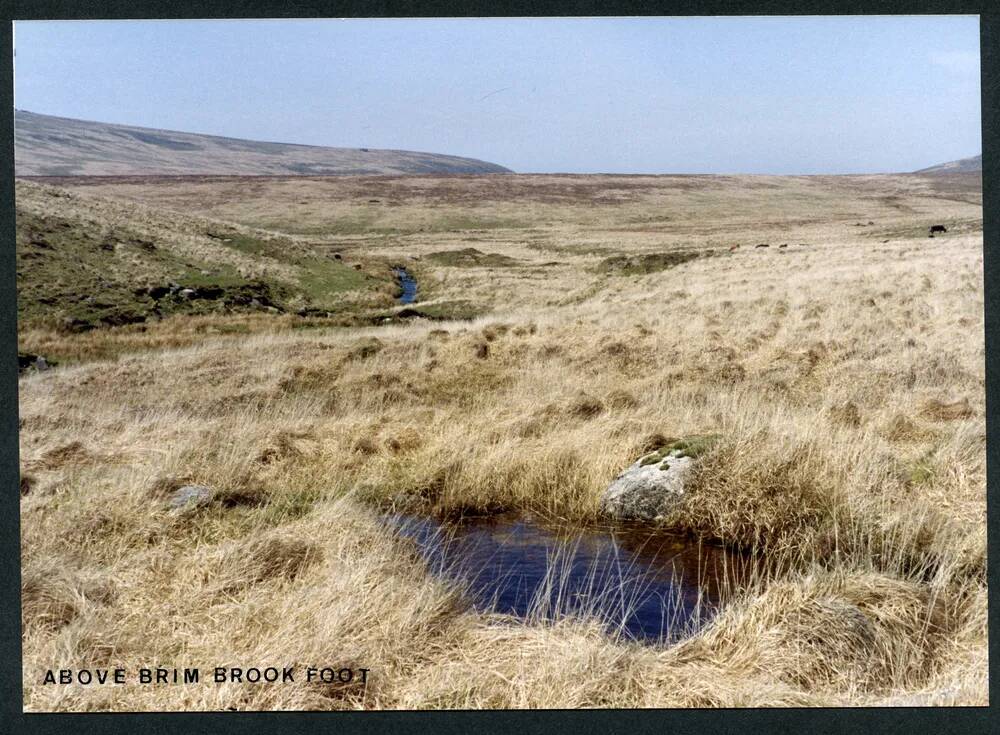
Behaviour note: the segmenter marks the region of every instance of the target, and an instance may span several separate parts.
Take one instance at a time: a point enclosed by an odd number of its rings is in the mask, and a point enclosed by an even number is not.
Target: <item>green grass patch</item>
[[[646,466],[661,463],[661,469],[669,469],[668,458],[675,458],[688,457],[693,459],[697,458],[712,448],[719,440],[721,436],[717,434],[703,434],[701,435],[692,435],[677,439],[668,439],[666,443],[658,449],[640,459],[640,466]]]
[[[212,235],[228,246],[255,257],[264,257],[292,264],[298,269],[297,279],[286,284],[291,292],[301,294],[312,306],[321,308],[331,306],[335,297],[347,291],[358,290],[372,285],[373,277],[340,261],[319,255],[312,254],[308,248],[284,238],[265,239],[237,233],[232,233],[225,236]]]
[[[485,253],[475,248],[464,248],[456,250],[439,251],[428,254],[425,258],[437,264],[453,267],[508,267],[518,265],[518,260],[508,256],[496,253]]]
[[[703,435],[693,435],[673,441],[665,447],[671,452],[679,452],[674,456],[696,458],[703,454],[713,447],[721,437],[719,434],[705,434]]]
[[[312,303],[318,306],[328,306],[334,297],[349,291],[359,290],[374,284],[375,279],[363,272],[341,262],[317,256],[299,259],[296,263],[300,270],[298,281],[298,290]]]
[[[934,451],[932,450],[926,453],[909,465],[907,469],[907,480],[910,485],[922,485],[929,484],[934,480],[936,473],[936,469],[933,459]]]

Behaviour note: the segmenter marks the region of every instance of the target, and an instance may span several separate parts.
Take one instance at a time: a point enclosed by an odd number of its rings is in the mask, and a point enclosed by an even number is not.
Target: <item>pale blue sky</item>
[[[78,118],[271,141],[337,146],[408,149],[478,157],[524,172],[753,173],[833,173],[905,171],[981,152],[979,22],[975,16],[873,17],[849,17],[219,21],[23,22],[16,23],[15,105],[19,109]]]

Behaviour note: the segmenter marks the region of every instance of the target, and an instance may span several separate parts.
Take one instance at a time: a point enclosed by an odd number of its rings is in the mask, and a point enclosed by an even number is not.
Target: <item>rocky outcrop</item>
[[[33,370],[39,372],[45,372],[58,363],[47,360],[44,356],[18,351],[18,370],[20,374]]]

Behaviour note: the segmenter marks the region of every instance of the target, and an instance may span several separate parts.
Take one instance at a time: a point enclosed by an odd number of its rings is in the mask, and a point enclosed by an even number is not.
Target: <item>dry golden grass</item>
[[[413,259],[423,300],[473,299],[493,312],[472,322],[413,322],[380,327],[295,330],[292,317],[245,317],[246,334],[217,334],[181,317],[150,326],[138,337],[124,328],[70,336],[38,330],[29,337],[77,354],[81,363],[21,378],[22,517],[25,708],[32,710],[877,705],[986,704],[985,433],[981,212],[974,189],[955,191],[918,177],[742,178],[505,177],[490,179],[404,179],[253,182],[237,199],[238,183],[97,185],[98,190],[256,226],[273,226],[279,216],[300,217],[303,231],[367,209],[369,197],[397,202],[382,224],[393,234],[349,235],[371,252]],[[665,437],[717,432],[722,439],[701,459],[687,502],[666,521],[674,527],[768,554],[773,569],[746,584],[711,624],[679,645],[659,649],[609,637],[593,619],[521,623],[468,610],[459,591],[431,575],[411,545],[377,523],[377,508],[403,504],[440,512],[522,509],[584,522],[596,516],[599,495],[618,471]],[[338,665],[372,668],[367,686],[42,686],[44,669],[97,666]],[[651,273],[621,274],[599,267],[609,255],[670,252],[679,248],[718,253]],[[214,503],[184,514],[167,511],[165,495],[186,482],[218,489]],[[450,264],[427,254],[468,247],[518,260],[517,265]],[[948,237],[927,239],[926,225],[947,222]],[[281,212],[289,195],[314,215]],[[401,231],[412,216],[430,231]],[[457,226],[492,218],[496,227]]]

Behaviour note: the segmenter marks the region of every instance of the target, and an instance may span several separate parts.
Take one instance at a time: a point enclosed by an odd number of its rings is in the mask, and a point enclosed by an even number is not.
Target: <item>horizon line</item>
[[[394,148],[314,144],[240,137],[195,131],[152,127],[130,123],[78,118],[14,107],[16,132],[16,113],[24,113],[73,121],[135,128],[153,131],[274,145],[282,145],[306,148],[355,150],[367,149],[380,151],[417,153],[475,160],[507,168],[507,172],[472,174],[447,173],[430,175],[464,176],[524,175],[582,176],[786,176],[869,176],[911,174],[948,163],[966,160],[982,156],[982,151],[948,161],[932,163],[919,169],[903,171],[851,172],[832,173],[828,172],[802,173],[756,173],[735,171],[725,172],[706,172],[674,171],[653,173],[585,171],[574,172],[560,171],[516,171],[505,165],[488,159],[436,151],[422,151],[406,148]],[[31,174],[18,176],[15,171],[15,178],[73,178],[77,177],[100,178],[117,178],[125,176],[201,176],[298,178],[347,176],[356,174],[317,174],[311,175],[255,174],[129,174],[92,176],[84,175],[55,176]],[[425,176],[429,174],[370,174],[367,176]]]

